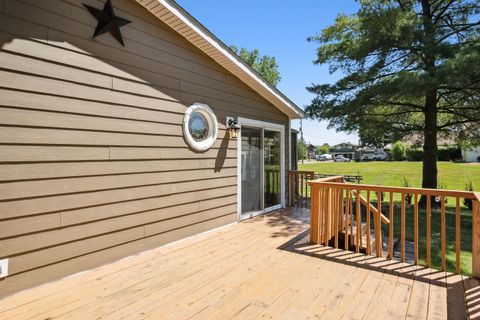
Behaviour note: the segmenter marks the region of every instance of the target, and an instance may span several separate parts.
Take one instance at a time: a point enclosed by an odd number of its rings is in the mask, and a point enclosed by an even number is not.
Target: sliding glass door
[[[241,193],[242,203],[241,201],[242,214],[252,212],[257,212],[262,210],[261,196],[262,174],[262,152],[262,129],[243,127],[241,135],[241,187]]]
[[[264,140],[263,138],[264,149],[264,208],[272,207],[281,204],[281,150],[280,146],[281,139],[280,132],[274,131],[264,130]]]
[[[244,219],[250,217],[281,207],[282,203],[282,195],[284,191],[282,187],[284,176],[282,172],[283,166],[282,130],[273,129],[266,126],[241,125],[240,144],[240,175],[241,203],[240,219]]]

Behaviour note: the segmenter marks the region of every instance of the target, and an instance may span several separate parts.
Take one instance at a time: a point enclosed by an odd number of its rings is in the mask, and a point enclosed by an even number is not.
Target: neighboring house
[[[308,159],[315,159],[315,151],[316,149],[314,145],[310,144],[307,147]]]
[[[343,143],[332,146],[332,155],[334,158],[339,155],[341,155],[348,159],[355,160],[356,158],[356,150],[357,150],[359,146],[355,144],[347,142],[348,143]]]
[[[70,0],[66,1],[13,1],[0,8],[1,59],[0,156],[0,260],[9,258],[9,275],[0,282],[0,296],[71,274],[227,224],[285,206],[289,165],[292,161],[290,121],[304,116],[302,110],[248,66],[223,43],[173,1],[167,0],[140,1],[112,0],[116,16],[123,18],[118,29],[112,24],[108,25],[113,36],[108,32],[92,38],[99,23],[89,11],[102,10],[105,1]],[[237,138],[235,125],[241,128]]]
[[[480,147],[476,147],[478,148],[474,148],[466,149],[468,148],[462,149],[462,157],[465,162],[480,162]]]

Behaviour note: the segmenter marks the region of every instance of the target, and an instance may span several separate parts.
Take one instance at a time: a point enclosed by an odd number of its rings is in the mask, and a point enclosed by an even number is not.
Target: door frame
[[[238,117],[237,121],[240,128],[237,140],[237,220],[240,221],[285,207],[285,149],[285,126],[280,124],[246,118]],[[264,206],[264,175],[265,177],[264,168],[264,130],[267,130],[280,132],[280,176],[281,186],[280,191],[281,203],[277,205],[263,209],[259,211],[247,213],[242,215],[242,191],[241,162],[242,161],[241,152],[242,126],[246,126],[255,128],[262,129],[262,152],[261,159],[262,173],[261,180],[262,200],[261,205]]]

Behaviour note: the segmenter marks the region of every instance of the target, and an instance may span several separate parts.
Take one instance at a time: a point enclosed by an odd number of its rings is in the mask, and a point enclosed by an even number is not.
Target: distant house
[[[356,160],[356,150],[357,150],[359,146],[355,144],[347,142],[343,143],[332,146],[332,155],[334,158],[340,155],[341,155],[352,160]]]
[[[314,145],[310,144],[307,147],[308,159],[315,159],[315,149],[316,149]]]
[[[480,147],[476,147],[478,148],[462,149],[462,157],[465,162],[480,162]]]

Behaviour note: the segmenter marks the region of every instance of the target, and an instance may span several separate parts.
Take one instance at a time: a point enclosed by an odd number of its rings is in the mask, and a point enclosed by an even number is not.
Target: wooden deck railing
[[[310,234],[311,242],[364,253],[371,254],[373,250],[379,258],[384,254],[382,231],[382,224],[388,224],[388,245],[385,252],[388,258],[394,258],[394,234],[395,196],[400,202],[400,258],[401,262],[406,262],[406,218],[407,198],[412,199],[413,213],[413,263],[418,265],[419,253],[419,216],[420,199],[424,199],[425,204],[421,208],[425,210],[426,218],[426,266],[430,268],[432,257],[431,247],[432,231],[432,210],[440,215],[440,237],[441,247],[433,249],[441,251],[434,254],[440,254],[442,270],[446,270],[446,206],[447,200],[453,200],[455,212],[455,234],[456,272],[460,273],[461,201],[466,198],[472,202],[472,227],[468,232],[472,232],[472,276],[480,277],[480,193],[462,191],[393,187],[353,184],[345,183],[342,177],[331,177],[307,182],[311,188],[310,192],[311,200],[311,230]]]
[[[315,173],[312,171],[289,171],[289,187],[290,185],[289,194],[289,207],[301,207],[306,208],[309,206],[310,198],[310,186],[308,182],[315,179]]]

